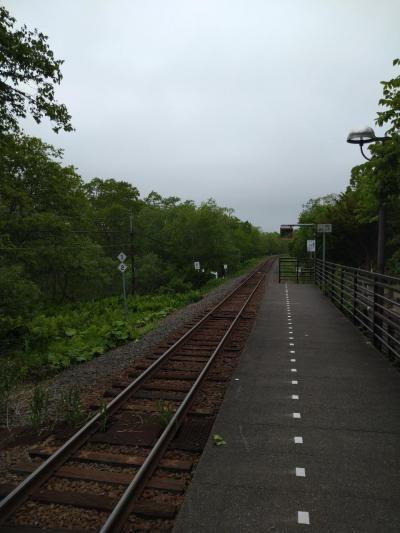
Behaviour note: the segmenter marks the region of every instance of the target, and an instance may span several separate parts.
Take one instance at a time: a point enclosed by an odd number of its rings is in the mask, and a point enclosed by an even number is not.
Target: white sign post
[[[194,261],[194,266],[195,270],[199,271],[200,269],[200,262],[198,261]]]
[[[315,252],[315,240],[307,240],[307,251],[310,252]]]
[[[123,299],[124,297],[124,309],[125,319],[127,322],[128,318],[128,310],[126,292],[126,286],[125,273],[128,268],[126,264],[123,261],[128,257],[122,252],[117,256],[120,261],[118,268],[122,275]]]
[[[324,284],[325,282],[325,267],[326,247],[326,233],[332,233],[332,224],[318,224],[317,226],[317,230],[318,232],[323,234],[323,250],[322,254],[323,268],[323,272]]]

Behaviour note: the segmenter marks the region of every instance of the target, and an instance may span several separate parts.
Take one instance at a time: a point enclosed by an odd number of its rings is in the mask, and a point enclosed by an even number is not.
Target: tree
[[[57,132],[61,129],[68,131],[72,130],[69,114],[65,105],[59,103],[55,100],[54,85],[60,83],[62,79],[60,67],[64,61],[56,59],[47,42],[48,37],[36,29],[30,32],[25,25],[18,29],[14,28],[16,21],[5,8],[0,6],[0,134],[19,131],[18,118],[26,118],[28,111],[38,124],[45,115],[54,123],[53,131]]]
[[[378,103],[382,106],[388,108],[383,111],[377,113],[377,117],[376,121],[377,125],[382,126],[385,124],[390,123],[390,127],[387,133],[392,135],[394,134],[398,135],[400,131],[400,75],[388,81],[381,81],[383,88],[383,98],[380,99]],[[400,66],[400,58],[398,58],[393,60],[393,66]]]

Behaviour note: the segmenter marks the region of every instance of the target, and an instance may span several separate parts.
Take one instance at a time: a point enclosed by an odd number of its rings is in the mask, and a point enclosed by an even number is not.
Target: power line
[[[71,233],[86,234],[91,234],[95,233],[104,234],[118,234],[125,233],[125,232],[113,230],[75,230],[67,227],[67,228],[63,227],[65,228],[58,228],[59,230],[63,232],[63,231],[67,230]],[[46,234],[51,235],[55,237],[59,236],[53,232],[56,230],[51,231],[49,230],[34,229],[33,232],[28,232],[31,234]],[[29,231],[29,228],[28,230],[25,231]]]
[[[49,243],[47,242],[42,245],[34,247],[0,247],[0,251],[15,251],[19,250],[28,251],[34,251],[49,247],[49,246],[53,246],[58,249],[83,248],[88,248],[92,246],[96,246],[100,248],[107,248],[125,246],[127,246],[131,243],[120,243],[116,244],[102,245],[97,243],[91,242],[84,245],[81,244],[77,245],[58,245],[55,243]]]
[[[128,218],[129,215],[120,218],[114,217],[110,214],[110,218],[93,218],[89,217],[85,219],[80,216],[82,215],[67,215],[49,212],[44,212],[39,211],[28,215],[24,215],[17,213],[7,213],[7,215],[17,218],[26,219],[30,219],[39,215],[43,214],[47,216],[50,215],[56,218],[63,219],[63,218],[75,220],[78,219],[82,222],[91,222],[89,223],[98,222],[102,223],[104,222],[108,223],[117,221],[122,222],[122,221],[128,223],[129,219]]]

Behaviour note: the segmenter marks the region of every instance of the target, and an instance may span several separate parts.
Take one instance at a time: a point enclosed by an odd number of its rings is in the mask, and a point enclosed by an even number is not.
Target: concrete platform
[[[174,529],[174,533],[216,533],[261,532],[288,533],[305,531],[315,533],[400,533],[400,374],[336,308],[313,285],[274,285],[267,287],[257,320],[226,395],[212,432],[222,435],[227,442],[225,446],[215,447],[210,439],[200,461]]]

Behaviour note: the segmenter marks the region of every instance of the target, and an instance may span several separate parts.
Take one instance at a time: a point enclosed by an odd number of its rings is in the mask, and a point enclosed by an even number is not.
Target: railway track
[[[33,461],[15,466],[13,470],[22,479],[19,484],[0,484],[0,530],[10,533],[44,531],[53,533],[67,531],[81,532],[93,530],[102,532],[170,530],[190,477],[191,470],[208,437],[219,405],[251,326],[255,297],[273,263],[272,257],[247,277],[245,281],[169,346],[162,347],[145,359],[134,364],[130,372],[131,382],[116,382],[105,394],[111,401],[93,406],[98,411],[86,424],[56,450],[52,447],[37,448],[29,452]]]

